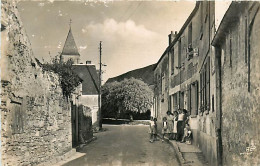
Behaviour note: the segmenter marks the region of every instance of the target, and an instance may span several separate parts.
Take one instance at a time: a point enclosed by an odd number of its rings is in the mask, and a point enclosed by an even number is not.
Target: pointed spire
[[[65,42],[61,55],[80,55],[78,51],[78,49],[75,42],[74,38],[72,34],[71,25],[72,21],[71,18],[69,24],[70,28]]]

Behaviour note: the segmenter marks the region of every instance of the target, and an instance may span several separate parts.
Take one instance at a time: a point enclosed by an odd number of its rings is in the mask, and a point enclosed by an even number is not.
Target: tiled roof
[[[64,55],[80,55],[77,48],[74,38],[72,34],[71,27],[70,29],[67,36],[63,49],[61,54]]]
[[[95,65],[92,65],[81,64],[77,65],[73,65],[73,69],[75,73],[77,73],[79,77],[83,80],[82,83],[82,95],[98,95],[99,84],[98,81],[98,74],[97,74]]]

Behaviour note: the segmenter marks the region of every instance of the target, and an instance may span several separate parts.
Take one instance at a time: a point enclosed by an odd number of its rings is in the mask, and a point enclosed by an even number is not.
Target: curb
[[[166,141],[164,141],[171,145],[174,149],[176,153],[177,156],[177,160],[178,162],[181,166],[185,166],[183,164],[185,163],[185,159],[184,159],[182,154],[179,148],[176,144],[174,146],[174,142],[173,144],[168,138],[165,138]],[[161,134],[158,134],[158,135],[162,140],[162,138]]]
[[[180,161],[180,163],[182,166],[187,162],[184,158],[182,152],[180,150],[179,146],[177,144],[170,141],[169,142],[170,144],[175,150],[176,151]]]
[[[203,153],[201,152],[195,152],[189,151],[191,152],[185,152],[187,151],[183,152],[181,150],[180,145],[178,145],[178,143],[174,141],[170,141],[168,138],[164,138],[168,141],[165,142],[168,142],[173,148],[175,150],[178,161],[181,166],[199,165],[208,166],[208,162],[205,160],[201,160],[196,157],[195,159],[190,160],[190,158],[186,158],[185,160],[184,155],[184,154],[189,153],[193,153],[197,155]],[[162,138],[161,134],[158,134],[159,137]]]

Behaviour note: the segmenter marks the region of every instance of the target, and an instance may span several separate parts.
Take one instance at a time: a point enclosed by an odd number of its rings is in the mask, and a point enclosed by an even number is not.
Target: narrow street
[[[161,141],[157,141],[153,143],[149,142],[148,126],[138,125],[130,126],[132,125],[104,125],[103,127],[109,130],[96,134],[97,140],[84,147],[80,152],[87,154],[75,160],[69,162],[64,165],[67,166],[99,166],[123,166],[132,165],[167,166],[175,166],[179,165],[178,160],[177,162],[176,154],[173,149],[168,143],[162,143]]]

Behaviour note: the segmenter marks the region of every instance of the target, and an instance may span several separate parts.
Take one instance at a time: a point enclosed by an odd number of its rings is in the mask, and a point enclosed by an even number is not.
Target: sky
[[[168,34],[172,31],[178,31],[186,20],[195,6],[195,1],[56,1],[52,0],[50,1],[19,1],[18,6],[22,21],[31,42],[33,51],[35,56],[42,61],[46,62],[56,55],[61,52],[69,30],[69,25],[70,19],[72,20],[71,27],[73,35],[79,51],[82,63],[89,60],[99,68],[99,41],[102,41],[102,63],[108,65],[104,68],[103,82],[110,78],[138,68],[144,67],[157,62],[168,45]]]

